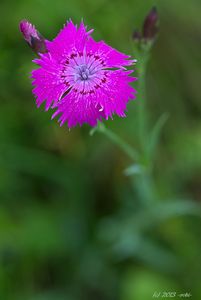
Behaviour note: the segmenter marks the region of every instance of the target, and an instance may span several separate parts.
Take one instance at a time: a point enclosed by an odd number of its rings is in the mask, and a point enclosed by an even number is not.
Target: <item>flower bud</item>
[[[23,35],[25,40],[32,49],[36,54],[40,53],[44,53],[48,51],[47,50],[44,37],[36,30],[35,26],[30,23],[26,20],[22,20],[19,25],[19,28]]]
[[[158,13],[156,7],[153,7],[149,13],[146,17],[143,26],[143,36],[144,40],[154,40],[158,31]]]
[[[134,41],[138,42],[139,41],[142,39],[142,35],[141,34],[138,30],[135,30],[133,33],[132,37]]]
[[[135,30],[132,37],[134,41],[141,50],[145,51],[149,51],[150,49],[153,45],[157,35],[158,29],[158,20],[159,22],[158,13],[156,7],[153,7],[145,18],[142,29],[142,32],[138,31],[140,30]]]

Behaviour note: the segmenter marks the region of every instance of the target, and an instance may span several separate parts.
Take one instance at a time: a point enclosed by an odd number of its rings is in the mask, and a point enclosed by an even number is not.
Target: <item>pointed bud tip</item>
[[[143,26],[143,37],[144,39],[153,40],[155,38],[158,31],[158,23],[159,19],[158,12],[156,6],[154,6],[149,12],[145,18]]]
[[[28,22],[26,19],[24,19],[19,22],[19,28],[21,32],[22,30],[23,32],[24,28]]]
[[[24,28],[27,21],[24,19],[20,21],[19,26],[19,30],[23,33],[24,32]]]
[[[19,24],[19,28],[23,35],[25,40],[29,43],[31,42],[31,37],[34,37],[39,39],[39,34],[34,25],[33,25],[28,21],[24,19],[25,20],[22,20]]]
[[[33,50],[36,53],[43,53],[47,52],[45,41],[45,40],[41,35],[36,29],[35,26],[25,19],[19,23],[19,29],[22,33],[25,40]]]
[[[153,6],[150,12],[154,13],[158,13],[157,7],[155,6]]]

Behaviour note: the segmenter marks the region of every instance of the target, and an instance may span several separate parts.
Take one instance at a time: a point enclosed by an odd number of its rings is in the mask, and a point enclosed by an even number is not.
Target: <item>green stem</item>
[[[131,145],[126,142],[120,137],[115,133],[109,129],[105,127],[105,125],[101,123],[98,124],[97,127],[91,130],[91,136],[96,130],[104,134],[115,144],[120,148],[136,163],[136,162],[141,165],[141,162],[146,167],[144,172],[143,172],[136,178],[134,183],[141,203],[143,207],[151,205],[155,200],[156,196],[155,189],[151,172],[150,167],[150,161],[147,152],[148,122],[148,117],[146,109],[146,88],[145,83],[146,69],[149,56],[148,51],[144,51],[138,54],[139,58],[138,63],[139,63],[138,74],[139,79],[138,90],[138,115],[137,113],[138,120],[139,136],[139,140],[141,147],[141,153],[139,154]]]
[[[148,54],[144,54],[139,56],[139,62],[138,75],[139,79],[138,88],[138,97],[137,95],[138,103],[138,119],[139,139],[141,147],[141,149],[142,149],[144,153],[146,148],[147,134],[147,121],[148,117],[146,109],[146,83],[145,85],[146,79],[146,70],[148,59]]]
[[[99,123],[95,129],[95,131],[98,131],[106,135],[111,141],[122,149],[124,153],[128,155],[133,161],[138,161],[139,157],[139,156],[138,152],[134,149],[133,148],[131,145],[126,142],[120,137],[115,133],[109,129],[104,126],[103,124]],[[92,134],[94,133],[94,129],[91,133]]]
[[[145,169],[146,171],[139,175],[135,180],[134,184],[136,188],[142,206],[148,206],[152,204],[156,200],[157,196],[155,192],[155,188],[152,176],[151,163],[147,152],[148,150],[148,121],[149,115],[148,117],[146,98],[146,75],[147,65],[149,58],[150,49],[150,45],[146,45],[148,46],[137,50],[138,62],[138,93],[137,97],[138,103],[138,112],[137,116],[138,124],[138,136],[142,153],[141,158],[146,167]]]
[[[152,174],[151,176],[150,172],[144,172],[144,174],[139,174],[139,176],[135,178],[135,180],[133,183],[135,187],[140,201],[143,207],[148,207],[152,205],[154,201],[156,201],[158,197],[157,196],[155,190],[155,186],[154,184]]]

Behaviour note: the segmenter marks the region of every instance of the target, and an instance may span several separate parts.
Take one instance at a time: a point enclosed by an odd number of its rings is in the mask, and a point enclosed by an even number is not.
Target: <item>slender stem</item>
[[[102,124],[99,123],[97,127],[96,126],[96,131],[98,131],[106,135],[112,142],[120,147],[123,151],[126,154],[134,161],[138,161],[139,159],[139,155],[138,153],[131,145],[124,141],[124,140],[111,130],[107,128]],[[90,133],[93,134],[93,132]]]
[[[139,75],[138,94],[138,104],[139,102],[138,109],[138,117],[139,139],[141,147],[144,153],[146,148],[147,134],[147,120],[148,118],[146,108],[146,83],[145,85],[146,79],[146,70],[148,59],[148,54],[147,54],[142,55],[141,53],[139,60],[138,77]]]
[[[139,55],[140,59],[139,60],[139,65],[138,74],[139,78],[138,95],[139,104],[138,111],[138,117],[139,137],[142,153],[143,158],[146,162],[147,166],[147,171],[140,175],[135,182],[136,187],[138,192],[139,198],[144,206],[150,205],[156,200],[157,196],[155,192],[155,188],[152,176],[151,167],[151,163],[150,159],[147,154],[148,147],[147,146],[149,132],[148,134],[148,118],[149,118],[147,110],[146,95],[146,77],[147,65],[149,58],[150,49],[144,49],[144,51],[141,51]]]
[[[141,203],[143,207],[148,207],[153,204],[153,202],[157,200],[158,197],[155,191],[155,183],[154,185],[152,174],[151,176],[150,172],[144,172],[143,174],[139,174],[139,176],[135,178],[135,180],[133,183],[135,187]]]
[[[114,132],[107,128],[103,125],[105,124],[99,123],[96,128],[92,129],[90,133],[92,135],[96,131],[105,134],[109,139],[126,153],[134,162],[140,164],[142,163],[146,166],[145,171],[140,174],[135,180],[134,184],[140,200],[142,207],[151,205],[155,200],[156,196],[155,189],[151,172],[150,167],[150,163],[149,158],[147,155],[147,151],[148,123],[148,117],[146,109],[146,88],[145,83],[146,69],[149,56],[148,51],[144,51],[138,54],[139,58],[138,63],[139,63],[138,74],[139,79],[138,92],[138,99],[139,101],[137,117],[138,115],[139,140],[141,147],[141,153],[139,154],[131,145],[126,142]]]
[[[138,195],[142,206],[148,206],[152,204],[156,197],[154,191],[154,187],[151,174],[149,169],[148,169],[140,174],[135,178],[135,184]],[[131,145],[126,142],[114,132],[107,128],[102,124],[99,124],[96,130],[102,133],[106,136],[115,144],[126,154],[134,161],[141,164],[140,159],[140,154],[134,149],[133,149]]]

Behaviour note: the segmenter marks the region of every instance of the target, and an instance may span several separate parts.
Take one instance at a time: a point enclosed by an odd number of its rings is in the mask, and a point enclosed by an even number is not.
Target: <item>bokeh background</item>
[[[152,299],[154,292],[164,292],[191,293],[191,299],[201,299],[201,223],[199,211],[201,196],[201,56],[201,2],[197,0],[186,1],[178,0],[158,1],[122,0],[56,0],[1,0],[0,5],[0,185],[0,300],[141,300]],[[94,38],[104,40],[121,51],[133,55],[131,37],[133,30],[141,27],[144,17],[153,5],[157,5],[160,16],[160,34],[152,52],[148,67],[146,82],[147,86],[147,108],[151,128],[162,113],[169,113],[169,118],[163,128],[154,163],[154,172],[153,176],[157,197],[146,211],[135,188],[141,182],[137,176],[124,176],[124,169],[131,163],[129,158],[123,153],[104,136],[98,133],[91,137],[88,125],[69,131],[64,125],[61,129],[57,122],[50,120],[51,113],[43,113],[44,108],[36,109],[29,76],[33,66],[32,60],[34,55],[24,41],[18,29],[19,20],[26,18],[31,21],[46,38],[53,39],[67,19],[71,18],[78,24],[82,17],[91,29],[95,27]],[[107,127],[112,129],[137,149],[135,106],[138,100],[128,104],[128,118],[105,122]]]

